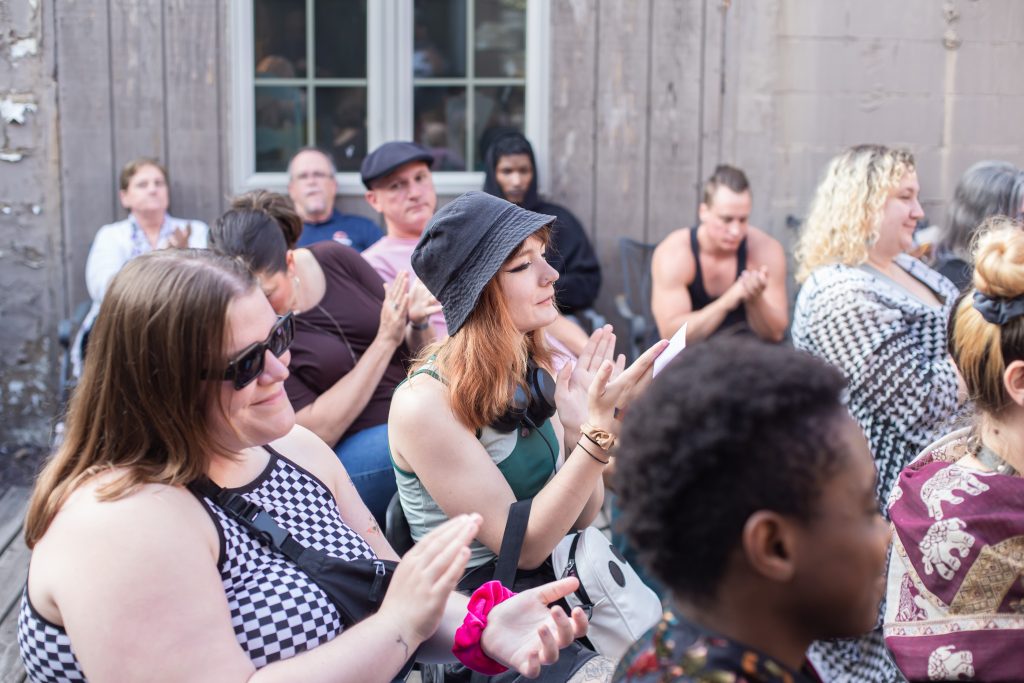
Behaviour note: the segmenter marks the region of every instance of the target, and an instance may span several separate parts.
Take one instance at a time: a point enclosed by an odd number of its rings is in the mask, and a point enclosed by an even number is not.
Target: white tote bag
[[[580,582],[580,588],[565,598],[570,607],[580,606],[590,613],[590,626],[587,637],[600,654],[617,661],[631,645],[658,622],[663,611],[659,598],[639,577],[637,573],[602,533],[593,526],[565,537],[551,554],[555,577],[575,576]]]

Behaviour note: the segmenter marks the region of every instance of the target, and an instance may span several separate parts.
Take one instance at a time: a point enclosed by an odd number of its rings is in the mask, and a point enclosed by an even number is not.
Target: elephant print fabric
[[[1020,681],[1024,665],[1024,581],[1020,580],[1024,563],[1024,478],[975,469],[969,430],[963,428],[937,441],[901,473],[888,502],[894,533],[890,559],[884,626],[885,641],[902,673],[910,680],[953,680]]]

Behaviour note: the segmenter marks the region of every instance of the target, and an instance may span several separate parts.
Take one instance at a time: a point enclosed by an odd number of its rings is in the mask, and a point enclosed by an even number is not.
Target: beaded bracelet
[[[456,630],[452,652],[458,660],[470,669],[489,676],[493,676],[507,671],[507,668],[485,654],[481,646],[482,634],[487,625],[487,616],[493,607],[516,594],[503,586],[499,581],[490,581],[481,585],[471,596],[467,606],[467,614],[462,625]]]

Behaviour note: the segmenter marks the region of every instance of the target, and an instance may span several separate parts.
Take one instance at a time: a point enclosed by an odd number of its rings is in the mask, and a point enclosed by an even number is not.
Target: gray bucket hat
[[[536,231],[553,223],[557,217],[533,212],[483,192],[473,191],[461,195],[443,207],[433,216],[412,255],[412,267],[417,276],[442,304],[449,334],[454,335],[463,325],[475,306],[483,289],[518,246]]]

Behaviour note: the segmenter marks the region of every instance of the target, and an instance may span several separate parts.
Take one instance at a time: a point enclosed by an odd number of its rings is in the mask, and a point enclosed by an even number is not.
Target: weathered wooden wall
[[[917,153],[925,209],[939,222],[958,177],[971,162],[993,157],[1024,165],[1024,148],[1018,114],[1024,104],[1024,82],[1018,74],[1024,55],[1024,2],[1009,0],[552,0],[549,179],[552,197],[578,213],[598,247],[606,275],[599,308],[614,321],[612,297],[622,289],[616,242],[621,235],[652,243],[695,220],[700,182],[718,162],[731,162],[748,170],[755,197],[753,222],[791,244],[785,217],[803,215],[825,161],[845,145],[867,141],[909,146]],[[115,195],[117,169],[133,157],[154,154],[170,166],[172,212],[213,222],[237,179],[229,178],[230,98],[228,3],[203,0],[7,0],[0,7],[0,100],[32,104],[22,122],[3,119],[0,164],[0,313],[0,341],[7,350],[0,364],[0,442],[21,439],[46,420],[54,373],[52,341],[57,320],[85,297],[83,264],[97,227],[124,216]],[[359,197],[345,197],[342,209],[368,213]]]
[[[26,0],[0,1],[0,349],[0,457],[12,458],[17,445],[34,442],[45,429],[52,404],[55,320],[59,316],[62,251],[56,127],[58,118],[56,88],[53,72],[52,29],[49,16],[37,3]]]
[[[974,161],[993,157],[1024,165],[1024,138],[1016,115],[1024,101],[1024,82],[1017,73],[1024,57],[1024,3],[1005,0],[739,0],[553,0],[550,193],[580,215],[598,248],[606,273],[600,308],[611,315],[613,295],[622,290],[616,240],[623,236],[650,243],[695,221],[700,182],[721,161],[746,169],[755,195],[752,221],[790,245],[794,236],[785,218],[803,216],[825,162],[845,146],[868,141],[909,147],[917,154],[924,209],[935,223],[944,221],[947,202],[960,174]]]
[[[226,30],[227,3],[198,0],[63,0],[49,5],[55,13],[60,120],[61,184],[63,191],[63,222],[66,250],[67,306],[86,298],[84,279],[85,258],[97,228],[125,216],[116,195],[118,173],[123,164],[139,156],[157,157],[168,166],[172,214],[212,222],[222,211],[229,191],[227,164],[228,89]]]

